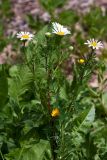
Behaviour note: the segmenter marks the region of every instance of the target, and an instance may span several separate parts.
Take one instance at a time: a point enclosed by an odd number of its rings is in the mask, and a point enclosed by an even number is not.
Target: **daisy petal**
[[[62,36],[64,35],[71,34],[71,32],[66,28],[60,24],[56,22],[52,22],[52,33]]]

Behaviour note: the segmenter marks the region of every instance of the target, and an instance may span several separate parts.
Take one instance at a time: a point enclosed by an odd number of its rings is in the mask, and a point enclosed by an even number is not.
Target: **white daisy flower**
[[[52,27],[52,33],[62,36],[69,34],[71,34],[71,32],[66,28],[60,24],[56,22],[53,22],[52,25],[53,29]]]
[[[91,48],[96,49],[103,48],[103,46],[102,42],[94,39],[90,39],[89,41],[88,39],[86,43],[83,43],[89,46],[87,47],[93,47]]]
[[[20,38],[20,40],[28,40],[28,41],[32,39],[34,36],[34,35],[28,32],[24,32],[22,31],[18,33],[17,32],[17,36],[16,34],[17,38]]]

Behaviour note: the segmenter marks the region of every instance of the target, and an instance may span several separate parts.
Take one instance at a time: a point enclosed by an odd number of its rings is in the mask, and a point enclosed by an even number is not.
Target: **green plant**
[[[81,31],[76,32],[74,45],[72,48],[69,36],[58,36],[64,33],[57,35],[51,33],[51,28],[50,24],[43,28],[43,23],[39,21],[36,22],[30,15],[28,21],[30,27],[37,30],[41,29],[28,44],[24,41],[17,42],[17,39],[13,44],[13,39],[6,39],[3,33],[3,26],[0,27],[0,32],[2,43],[0,43],[0,50],[1,52],[8,42],[12,43],[16,52],[20,47],[21,63],[7,64],[2,64],[0,67],[0,139],[0,160],[57,160],[107,160],[107,144],[106,140],[107,128],[106,124],[107,122],[107,109],[106,102],[107,98],[106,89],[106,62],[103,61],[103,55],[99,61],[96,52],[91,47],[88,53],[87,49],[84,45],[84,37]],[[83,31],[85,31],[86,38],[90,36],[91,37],[103,38],[106,39],[106,17],[103,17],[100,9],[96,9],[80,18],[74,11],[64,11],[58,14],[60,18],[57,18],[59,22],[73,27],[72,34],[75,33],[75,24],[78,20],[82,26]],[[46,1],[40,0],[41,3],[44,7],[51,14],[53,19],[56,19],[53,14],[55,9],[63,5],[66,1]],[[89,81],[94,73],[97,73],[98,86],[95,88],[90,87]],[[65,73],[65,66],[70,58],[70,56],[73,60],[69,74],[71,78],[70,80]],[[2,12],[6,17],[10,12],[9,3],[6,3],[7,7],[2,4]],[[76,58],[74,58],[74,54],[76,54]]]
[[[96,60],[96,55],[93,49],[92,49],[79,60],[75,60],[73,65],[71,74],[73,77],[71,81],[68,81],[62,68],[63,63],[70,57],[69,47],[66,53],[64,47],[62,44],[64,37],[50,34],[46,34],[49,30],[48,25],[39,32],[27,46],[23,43],[21,50],[23,59],[23,63],[12,66],[5,64],[1,68],[1,91],[0,89],[2,111],[1,114],[1,123],[0,128],[1,132],[0,136],[1,152],[1,159],[12,160],[23,160],[27,159],[31,160],[38,159],[36,160],[61,159],[68,160],[91,159],[96,160],[96,157],[106,157],[106,150],[100,150],[99,145],[106,149],[104,136],[101,142],[98,137],[103,136],[99,133],[98,126],[99,120],[95,120],[95,104],[92,102],[93,96],[90,96],[90,93],[97,95],[96,91],[92,91],[87,85],[88,82],[92,74],[93,70],[98,69],[101,67]],[[105,125],[104,122],[101,122],[101,128]],[[94,133],[98,131],[98,136]],[[106,129],[102,133],[106,134]],[[53,110],[54,114],[51,114]],[[93,152],[93,146],[95,149]],[[8,87],[7,84],[7,79],[8,81]]]
[[[44,1],[46,0],[40,0],[40,2],[46,10],[48,10],[52,15],[52,13],[55,9],[64,5],[66,1],[67,0],[60,0],[56,1],[54,0],[50,0]]]

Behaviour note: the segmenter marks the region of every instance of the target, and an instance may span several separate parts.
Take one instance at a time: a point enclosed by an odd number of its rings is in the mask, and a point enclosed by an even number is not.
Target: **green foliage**
[[[3,15],[4,16],[8,16],[8,18],[11,14],[10,7],[11,9],[10,2],[9,0],[4,0],[6,1],[1,0],[0,9]]]
[[[65,25],[69,25],[73,27],[73,25],[77,22],[79,18],[75,12],[71,10],[66,10],[62,12],[59,14],[59,19],[58,19],[60,23],[63,23]],[[66,21],[63,20],[66,19]]]
[[[25,93],[30,94],[30,92],[33,80],[33,76],[28,67],[24,66],[22,67],[12,67],[10,70],[10,76],[13,78],[9,78],[8,83],[9,81],[9,96],[13,98],[17,101],[21,101],[23,99],[20,97],[24,96]]]
[[[80,113],[80,114],[74,121],[74,125],[75,123],[77,127],[78,126],[79,129],[81,126],[87,125],[94,121],[95,115],[95,109],[96,108],[92,107],[86,110],[82,113]],[[87,122],[88,122],[88,123],[87,124]],[[78,124],[79,123],[81,124]]]
[[[67,123],[61,126],[63,127],[62,134],[63,132],[61,139],[62,137],[63,142],[61,141],[60,147],[62,147],[61,150],[61,152],[59,152],[59,159],[64,159],[68,160],[70,159],[74,160],[76,159],[78,160],[83,158],[87,158],[88,160],[87,153],[88,148],[86,148],[85,143],[85,139],[87,140],[85,136],[86,135],[88,135],[88,133],[90,130],[91,125],[95,118],[95,108],[93,107],[89,107],[91,108],[87,109],[78,115],[76,115],[76,117],[72,119],[70,118]]]
[[[45,34],[50,28],[50,26],[46,26],[39,32],[29,44],[26,48],[21,49],[24,59],[23,64],[13,66],[9,68],[9,76],[8,80],[9,90],[9,101],[6,105],[3,113],[6,120],[5,125],[7,129],[5,131],[3,126],[3,131],[5,138],[1,135],[2,139],[2,143],[1,148],[2,152],[6,158],[6,160],[17,160],[15,159],[22,160],[26,159],[35,160],[33,159],[41,160],[54,159],[76,160],[85,159],[89,160],[91,159],[96,160],[96,157],[103,158],[101,157],[106,157],[106,145],[104,142],[104,135],[102,141],[99,141],[100,134],[94,134],[94,127],[97,133],[98,128],[97,123],[97,119],[95,122],[95,103],[92,102],[93,94],[90,97],[90,92],[96,93],[93,95],[99,95],[86,86],[91,76],[93,70],[97,69],[101,69],[96,60],[93,50],[85,55],[85,63],[81,64],[77,62],[73,65],[72,71],[73,73],[73,77],[71,81],[68,81],[62,70],[61,65],[68,59],[70,55],[68,51],[63,52],[61,44],[62,44],[63,39],[54,35],[49,36],[51,37],[46,37]],[[60,116],[56,118],[51,118],[51,110],[56,107],[60,109]],[[7,152],[3,148],[4,141],[7,146]],[[9,142],[8,137],[11,137],[12,141],[12,148]],[[102,124],[101,129],[105,124],[100,120]],[[107,133],[105,129],[102,133],[103,134]],[[102,149],[101,151],[101,146],[104,147],[104,153]],[[96,105],[100,99],[96,99]],[[12,110],[12,116],[10,113]],[[95,147],[95,150],[92,149]]]
[[[93,8],[90,13],[89,13],[85,15],[84,16],[82,20],[82,22],[84,30],[88,32],[88,34],[92,36],[92,37],[96,37],[97,36],[100,40],[102,37],[106,39],[107,38],[106,35],[107,30],[106,27],[107,23],[106,16],[104,16],[103,17],[102,12],[100,8]]]
[[[73,41],[74,45],[74,51],[69,50],[69,46],[72,46],[68,36],[62,37],[52,34],[49,37],[44,34],[52,31],[50,24],[44,27],[42,22],[34,19],[28,14],[28,21],[30,28],[40,30],[34,37],[32,41],[25,46],[22,46],[22,41],[16,46],[21,45],[19,46],[22,59],[22,63],[13,65],[3,64],[0,73],[0,105],[1,109],[0,118],[0,160],[15,160],[107,160],[107,129],[106,125],[107,121],[107,108],[106,104],[107,96],[105,88],[107,79],[105,78],[106,66],[102,61],[96,59],[96,52],[95,54],[91,48],[87,53],[87,48],[83,47],[84,37],[93,37],[106,39],[106,22],[107,24],[106,16],[102,16],[101,9],[93,9],[91,12],[86,14],[81,18],[73,11],[64,11],[58,14],[58,18],[59,23],[67,25],[72,28],[72,36],[74,33],[75,40]],[[55,1],[47,0],[41,0],[40,2],[51,15],[53,19],[57,19],[54,14],[55,9],[64,5],[66,1],[61,0]],[[98,87],[94,88],[89,86],[89,82],[94,72],[96,72],[98,76]],[[70,57],[74,60],[69,71],[70,79],[65,74],[65,67]],[[9,12],[9,1],[2,3],[2,12],[5,12],[5,17]],[[4,39],[3,30],[3,25],[0,29],[0,34],[3,38],[0,49],[2,51],[8,41]],[[51,113],[54,108],[58,108],[60,112],[60,115],[52,118]],[[75,22],[80,22],[82,29],[76,32],[75,27]],[[78,59],[82,57],[86,61],[82,64],[78,63]],[[82,35],[82,31],[85,31],[85,36]],[[73,58],[76,57],[72,54],[76,54],[77,59]]]
[[[31,28],[35,30],[36,28],[36,30],[40,30],[44,25],[44,23],[38,18],[34,18],[32,15],[28,14],[26,19],[29,26]]]
[[[36,160],[34,159],[41,160],[47,160],[51,158],[50,155],[50,147],[48,141],[42,140],[40,140],[40,142],[31,146],[30,145],[25,143],[25,145],[24,143],[21,149],[16,149],[11,152],[10,153],[6,158],[6,160],[14,160],[12,159],[17,160]]]
[[[44,1],[46,0],[40,0],[41,4],[43,5],[45,9],[49,11],[51,14],[54,10],[55,9],[59,7],[63,6],[66,1],[67,0],[56,0],[58,1],[54,0],[50,0]]]

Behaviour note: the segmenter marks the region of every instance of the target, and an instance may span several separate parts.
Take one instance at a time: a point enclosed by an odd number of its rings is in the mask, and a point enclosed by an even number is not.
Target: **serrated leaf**
[[[33,76],[29,69],[27,68],[29,67],[25,67],[21,68],[18,68],[17,73],[15,73],[15,76],[11,78],[9,78],[9,95],[15,99],[16,101],[17,99],[17,101],[22,99],[21,97],[26,91],[30,90],[31,85],[33,80]]]

